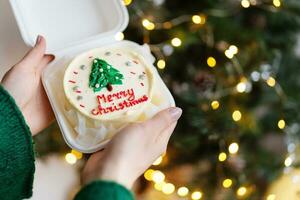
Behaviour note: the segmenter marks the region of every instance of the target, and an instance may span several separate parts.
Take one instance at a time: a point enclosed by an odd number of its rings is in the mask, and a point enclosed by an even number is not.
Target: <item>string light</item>
[[[247,8],[251,7],[250,6],[250,4],[249,0],[242,0],[241,3],[242,7]]]
[[[225,152],[221,152],[218,157],[218,159],[220,162],[224,162],[227,158],[227,154]]]
[[[232,115],[233,120],[236,121],[236,122],[241,120],[242,116],[241,112],[239,110],[235,110]]]
[[[155,24],[147,19],[143,19],[142,21],[142,25],[148,30],[154,30],[155,28]]]
[[[225,56],[230,59],[232,59],[238,52],[239,51],[237,46],[233,45],[231,45],[225,52]]]
[[[276,195],[275,194],[271,194],[267,196],[266,200],[276,200]]]
[[[163,158],[161,155],[158,159],[157,158],[153,164],[155,166],[160,165],[163,159]]]
[[[286,125],[285,120],[282,119],[278,121],[278,126],[280,129],[284,129]]]
[[[270,76],[270,72],[266,71],[263,71],[261,74],[261,78],[266,81],[268,80]]]
[[[67,153],[65,156],[65,158],[66,162],[72,165],[76,163],[77,161],[77,159],[75,155],[71,153]]]
[[[154,171],[153,169],[148,169],[144,174],[145,179],[149,181],[152,181],[152,179]]]
[[[128,6],[129,5],[132,3],[132,0],[123,0],[124,5]]]
[[[247,86],[245,82],[241,82],[237,84],[236,89],[239,93],[242,93],[246,91]]]
[[[192,22],[196,24],[204,25],[206,22],[206,17],[203,15],[193,15],[192,18]]]
[[[189,189],[185,187],[180,187],[177,191],[177,193],[180,197],[184,197],[188,195],[189,191]]]
[[[273,5],[276,7],[280,7],[281,5],[281,1],[279,0],[273,0]]]
[[[162,191],[163,187],[166,183],[163,181],[164,182],[156,183],[154,184],[154,188],[159,191]]]
[[[171,41],[171,43],[174,47],[178,47],[181,46],[182,42],[181,39],[180,39],[176,37],[177,38],[173,38]]]
[[[270,87],[274,87],[276,85],[276,81],[273,77],[269,77],[266,82],[267,82],[267,83]]]
[[[191,196],[192,200],[197,200],[201,199],[203,195],[202,194],[200,191],[196,191],[192,193]]]
[[[122,41],[124,38],[124,34],[121,32],[119,32],[115,35],[115,39],[118,41]]]
[[[151,22],[147,19],[143,19],[142,21],[142,25],[145,27],[147,27]]]
[[[228,148],[229,153],[232,154],[236,154],[237,153],[239,149],[239,145],[236,143],[231,143]]]
[[[173,51],[174,53],[174,48],[170,45],[169,44],[165,44],[162,48],[163,54],[164,52],[164,55],[168,56],[172,55]]]
[[[153,182],[158,183],[163,182],[165,178],[165,176],[161,171],[157,170],[153,172],[152,177]]]
[[[82,153],[77,151],[73,149],[71,152],[74,156],[75,154],[75,156],[78,160],[82,158],[83,154]]]
[[[231,179],[225,179],[222,184],[224,188],[228,188],[232,186],[232,182],[233,183]]]
[[[231,53],[235,55],[236,54],[238,53],[238,47],[234,45],[232,45],[229,47],[229,51],[231,51]]]
[[[292,165],[293,161],[291,157],[287,157],[284,162],[284,164],[286,167],[290,167]]]
[[[216,66],[216,59],[212,57],[209,57],[207,60],[207,62],[208,66],[212,68]]]
[[[230,50],[226,50],[225,53],[226,57],[230,59],[232,59],[234,57],[234,53],[233,55],[232,53]]]
[[[162,188],[162,192],[166,194],[172,194],[175,190],[175,186],[171,183],[167,183],[163,185]]]
[[[166,65],[166,64],[165,60],[160,59],[159,61],[158,59],[157,66],[159,69],[164,69]]]
[[[238,196],[244,196],[247,192],[247,191],[246,187],[242,187],[238,188],[238,189],[236,193]]]
[[[198,24],[202,23],[201,22],[201,17],[198,15],[193,15],[192,18],[193,23]]]
[[[255,82],[259,81],[260,79],[260,73],[256,71],[253,71],[251,74],[251,79]]]
[[[220,104],[217,100],[215,100],[211,102],[211,106],[213,110],[217,110],[219,108]]]

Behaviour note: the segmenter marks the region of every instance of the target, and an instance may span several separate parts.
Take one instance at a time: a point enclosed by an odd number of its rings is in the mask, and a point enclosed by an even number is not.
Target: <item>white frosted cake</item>
[[[110,49],[108,50],[96,49],[83,54],[82,54],[74,59],[68,67],[65,73],[64,80],[64,89],[68,100],[76,109],[86,116],[98,120],[106,120],[121,119],[142,112],[145,107],[150,101],[152,90],[153,74],[149,69],[141,58],[133,53],[125,50]]]
[[[100,48],[91,50],[75,57],[68,65],[64,73],[63,82],[63,87],[66,101],[63,101],[66,119],[67,119],[71,129],[75,131],[72,136],[80,146],[86,148],[100,144],[109,139],[122,128],[132,122],[139,122],[150,118],[161,110],[174,105],[174,100],[152,64],[142,56],[133,51],[128,48],[115,48]]]

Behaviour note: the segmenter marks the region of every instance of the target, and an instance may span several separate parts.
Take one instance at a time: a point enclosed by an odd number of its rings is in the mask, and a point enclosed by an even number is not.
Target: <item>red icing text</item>
[[[135,94],[133,89],[127,89],[129,90],[121,91],[119,92],[106,95],[102,94],[97,96],[98,105],[99,106],[90,112],[94,115],[101,115],[109,113],[111,113],[135,106],[145,102],[148,101],[148,97],[145,95],[141,96],[143,97],[137,98],[136,99]],[[111,106],[105,107],[102,106],[103,103],[107,104],[111,104]],[[119,102],[115,104],[116,100],[117,101]],[[121,102],[117,100],[122,100]]]

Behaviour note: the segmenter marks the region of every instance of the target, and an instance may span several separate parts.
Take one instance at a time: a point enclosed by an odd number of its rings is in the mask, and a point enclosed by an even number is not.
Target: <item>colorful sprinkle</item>
[[[76,93],[81,93],[81,91],[79,90],[77,90]]]
[[[85,106],[81,104],[80,103],[80,107],[85,108]]]
[[[144,87],[144,83],[140,83],[142,87],[143,85]]]
[[[115,55],[121,56],[123,56],[119,53],[118,53]]]
[[[140,74],[138,78],[141,80],[144,80],[145,76],[144,74],[141,74],[141,76]]]
[[[143,74],[146,74],[144,71]]]
[[[127,66],[131,66],[131,62],[129,61],[128,61],[124,64]]]
[[[70,80],[68,81],[71,83],[76,83],[76,81]]]
[[[106,56],[110,56],[111,54],[111,52],[106,52],[105,54]]]
[[[77,71],[73,71],[73,73],[77,75],[79,73]]]
[[[87,67],[85,65],[81,65],[80,68],[82,70],[83,70]]]
[[[133,72],[130,72],[130,73],[135,75],[137,73]]]
[[[81,96],[77,96],[77,100],[82,100],[84,98]]]
[[[89,58],[93,58],[93,56],[89,56]]]
[[[133,61],[135,64],[139,64],[138,61],[134,60]]]
[[[79,89],[79,88],[80,87],[76,86],[72,88],[74,92],[75,91]]]

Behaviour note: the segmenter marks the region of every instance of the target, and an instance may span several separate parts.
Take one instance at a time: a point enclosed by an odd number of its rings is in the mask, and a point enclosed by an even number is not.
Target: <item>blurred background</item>
[[[184,113],[172,138],[167,153],[159,158],[137,183],[135,187],[135,192],[139,200],[233,200],[238,199],[261,200],[300,200],[300,170],[299,166],[300,118],[300,51],[298,39],[300,24],[300,0],[294,0],[162,0],[123,0],[130,13],[130,23],[125,32],[116,34],[116,40],[127,39],[141,44],[148,43],[157,59],[156,65],[161,75],[171,91],[179,107],[183,108]],[[80,187],[79,180],[80,171],[87,156],[68,148],[64,141],[56,123],[35,138],[38,159],[33,199],[53,199],[60,200],[71,199]],[[0,66],[0,77],[21,57],[28,48],[23,45],[7,0],[0,0]]]

